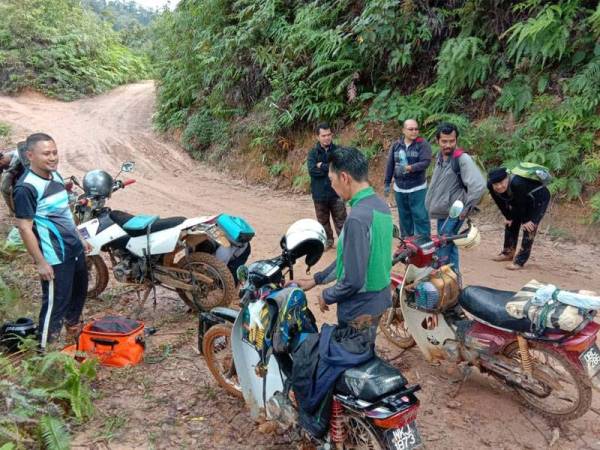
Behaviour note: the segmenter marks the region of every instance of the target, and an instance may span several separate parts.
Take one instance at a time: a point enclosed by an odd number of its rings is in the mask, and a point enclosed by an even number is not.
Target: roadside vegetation
[[[153,59],[158,67],[158,99],[156,123],[160,130],[182,130],[182,143],[196,158],[213,158],[230,148],[262,150],[273,177],[287,174],[281,169],[299,129],[309,129],[321,120],[333,121],[338,129],[354,123],[357,143],[374,158],[384,150],[382,133],[371,134],[372,129],[384,130],[411,116],[418,120],[429,138],[439,120],[454,120],[463,132],[462,143],[488,167],[528,160],[548,166],[555,176],[550,188],[558,198],[586,201],[590,208],[590,219],[600,221],[600,114],[600,7],[596,1],[564,0],[556,2],[463,0],[458,2],[375,0],[366,1],[342,0],[336,2],[257,0],[185,0],[173,11],[164,11],[154,25]]]

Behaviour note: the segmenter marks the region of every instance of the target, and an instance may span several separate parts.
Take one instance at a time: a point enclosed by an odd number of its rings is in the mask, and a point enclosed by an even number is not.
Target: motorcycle
[[[225,215],[189,218],[173,217],[161,219],[157,216],[147,215],[134,216],[123,211],[113,210],[105,205],[107,199],[115,192],[135,183],[135,179],[119,180],[119,174],[134,171],[134,162],[124,162],[118,175],[114,178],[102,171],[87,172],[82,184],[73,176],[70,181],[84,191],[74,203],[74,213],[80,234],[93,247],[86,258],[91,276],[88,296],[96,297],[106,288],[109,276],[108,268],[100,253],[108,254],[113,275],[118,282],[144,286],[143,304],[157,285],[176,291],[184,302],[194,311],[208,310],[219,305],[228,305],[235,297],[235,282],[232,271],[247,260],[250,253],[250,240],[255,233],[243,219]],[[93,181],[99,179],[112,185],[104,189],[95,186]],[[242,227],[243,231],[237,230],[237,236],[232,236],[234,226]]]
[[[440,277],[440,271],[436,269],[436,250],[449,243],[465,239],[473,232],[474,227],[467,218],[467,229],[455,236],[434,236],[430,239],[417,237],[404,241],[394,258],[394,264],[401,262],[407,266],[403,276],[396,275],[391,278],[395,293],[393,305],[383,319],[388,330],[387,337],[399,347],[409,348],[416,344],[428,361],[445,360],[457,363],[466,363],[463,382],[467,379],[471,367],[475,367],[501,381],[513,389],[524,404],[554,422],[577,419],[589,411],[593,386],[600,387],[600,352],[595,342],[600,326],[593,321],[596,312],[590,312],[579,326],[569,332],[554,328],[537,329],[529,318],[516,318],[508,314],[505,306],[516,298],[516,292],[473,286],[457,289],[455,304],[450,303],[440,308],[433,303],[426,305],[429,300],[422,281]]]
[[[286,278],[293,279],[293,265],[303,255],[288,245],[288,236],[295,223],[281,241],[282,252],[279,256],[240,267],[240,279],[245,280],[241,292],[241,311],[219,307],[200,315],[199,328],[199,344],[211,372],[221,386],[236,397],[244,399],[255,418],[263,410],[267,419],[274,421],[285,430],[298,429],[298,408],[290,398],[294,398],[290,380],[293,362],[290,352],[279,351],[277,334],[281,328],[280,310],[290,311],[290,303],[276,301],[277,295],[291,288],[284,288]],[[412,449],[420,446],[421,440],[415,422],[419,405],[415,392],[420,389],[420,385],[410,385],[398,370],[375,356],[365,363],[345,371],[335,384],[327,433],[317,439],[313,437],[322,448],[337,448]]]

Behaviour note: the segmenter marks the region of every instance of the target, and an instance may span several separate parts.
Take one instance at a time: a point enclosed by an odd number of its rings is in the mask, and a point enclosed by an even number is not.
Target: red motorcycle
[[[590,407],[593,387],[600,389],[600,351],[596,344],[596,336],[600,328],[594,321],[595,311],[587,311],[578,327],[569,332],[551,328],[540,329],[527,317],[518,319],[508,314],[506,304],[514,300],[517,293],[478,286],[461,287],[454,272],[447,265],[437,269],[436,250],[451,242],[461,245],[474,245],[478,241],[476,228],[468,221],[467,230],[455,236],[415,237],[402,241],[394,259],[394,264],[401,262],[407,266],[404,275],[392,275],[393,305],[382,319],[381,328],[390,341],[401,348],[409,348],[416,344],[428,361],[447,360],[476,367],[483,373],[488,373],[511,387],[525,404],[553,421],[573,420],[585,414]]]

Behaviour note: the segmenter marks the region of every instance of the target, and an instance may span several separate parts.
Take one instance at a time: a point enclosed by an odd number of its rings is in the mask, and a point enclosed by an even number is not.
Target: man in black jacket
[[[394,180],[393,189],[395,193],[396,203],[398,209],[401,235],[404,238],[409,236],[418,235],[429,237],[431,232],[429,215],[425,205],[425,200],[427,191],[426,170],[432,159],[432,152],[429,143],[423,138],[419,136],[419,127],[417,121],[413,119],[407,119],[403,125],[403,136],[391,146],[388,157],[384,183],[384,194],[386,198],[390,194],[392,179]]]
[[[347,215],[345,205],[333,189],[328,174],[328,155],[337,147],[332,143],[333,135],[330,126],[325,123],[321,123],[316,129],[318,141],[314,148],[309,151],[307,163],[309,174],[311,178],[311,192],[315,207],[316,215],[317,219],[325,229],[327,237],[327,248],[333,247],[334,239],[333,233],[330,222],[330,218],[332,219],[338,236],[339,237]]]
[[[545,213],[550,200],[550,192],[541,182],[516,175],[509,174],[505,168],[498,168],[490,171],[488,175],[488,188],[490,193],[506,220],[504,246],[502,252],[492,259],[496,261],[513,261],[506,269],[513,270],[518,270],[522,268],[529,258],[537,229]],[[520,251],[515,255],[520,227],[524,230]]]

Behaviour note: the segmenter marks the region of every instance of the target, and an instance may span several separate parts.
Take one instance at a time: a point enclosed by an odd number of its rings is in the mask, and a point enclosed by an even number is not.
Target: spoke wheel
[[[374,427],[363,418],[352,415],[348,415],[344,417],[344,423],[346,435],[346,439],[344,442],[344,449],[349,450],[383,450],[384,448],[380,440]]]
[[[513,385],[516,392],[524,403],[542,415],[554,421],[572,420],[580,417],[588,411],[591,404],[592,390],[587,379],[582,373],[560,354],[544,347],[537,347],[531,346],[529,351],[533,365],[534,388],[530,391]],[[510,358],[521,367],[521,358],[517,342],[509,345],[505,351],[505,355]]]
[[[397,289],[394,290],[393,297],[392,306],[385,311],[380,322],[380,329],[389,341],[396,346],[403,349],[407,349],[415,345],[415,341],[406,327],[406,324],[400,307]]]
[[[98,255],[87,256],[86,261],[88,276],[88,285],[87,298],[96,298],[104,291],[108,283],[109,279],[108,269],[102,257]]]
[[[235,366],[233,362],[233,357],[231,345],[231,326],[218,324],[211,327],[206,333],[202,342],[202,352],[206,361],[207,366],[219,385],[227,391],[231,395],[241,399],[243,397]]]
[[[224,263],[212,255],[205,253],[197,252],[183,258],[176,263],[177,267],[201,274],[210,278],[212,282],[208,284],[194,279],[193,274],[189,276],[186,282],[194,285],[194,291],[189,291],[178,289],[177,291],[181,299],[194,311],[207,311],[216,306],[227,306],[232,302],[235,296],[235,285],[232,274]]]

